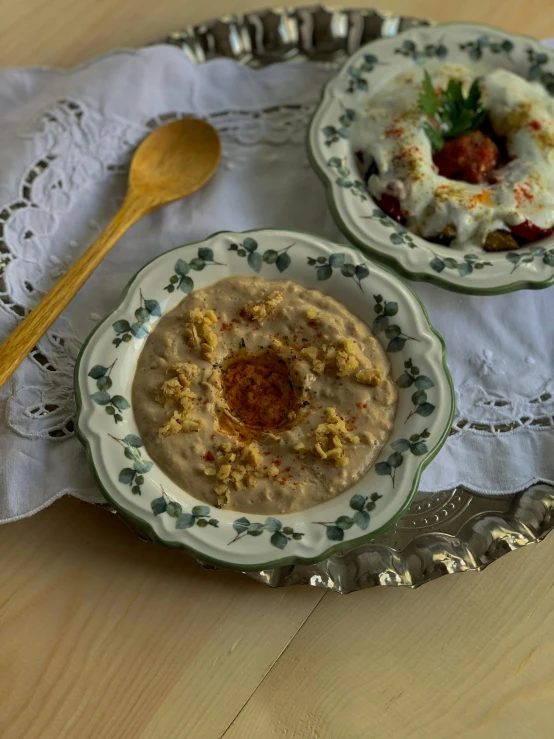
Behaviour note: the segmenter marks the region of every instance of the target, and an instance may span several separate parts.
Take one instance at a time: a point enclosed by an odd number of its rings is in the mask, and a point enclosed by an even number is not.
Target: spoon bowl
[[[154,208],[185,197],[202,187],[215,174],[221,155],[221,146],[217,131],[206,121],[193,118],[184,118],[165,125],[154,131],[139,145],[132,160],[129,177],[129,192],[151,200]]]

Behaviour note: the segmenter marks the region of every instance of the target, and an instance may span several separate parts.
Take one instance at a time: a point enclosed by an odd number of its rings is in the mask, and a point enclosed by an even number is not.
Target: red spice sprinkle
[[[264,454],[266,456],[268,456],[271,452],[269,451],[265,451]]]
[[[282,461],[281,459],[277,459],[273,461],[273,464],[278,467],[280,467]]]
[[[363,406],[362,403],[357,402],[356,405],[359,409],[362,409]]]
[[[230,329],[231,329],[232,325],[224,322],[223,321],[220,327],[220,332],[226,331]]]
[[[346,426],[348,431],[351,431],[357,429],[356,422],[356,416],[351,416],[346,419]]]
[[[239,317],[240,315],[243,319],[245,317],[246,313],[245,314],[245,310],[243,307],[239,313]]]
[[[212,434],[210,437],[212,440],[215,439],[215,434]]]
[[[291,467],[287,467],[286,469],[285,467],[285,472],[289,472],[291,471]]]
[[[300,470],[303,471],[305,470],[305,467],[303,466],[301,466]]]
[[[363,407],[364,409],[368,407],[368,404],[366,403],[362,405],[364,406]]]
[[[533,200],[533,196],[532,193],[523,186],[522,185],[521,190],[524,196],[527,200],[531,201]]]
[[[214,461],[214,456],[211,451],[207,451],[204,456],[204,460],[209,462]]]
[[[403,134],[404,133],[404,129],[400,127],[394,126],[392,126],[392,127],[386,130],[384,134],[385,138],[390,138],[395,136],[399,136]]]
[[[203,402],[204,405],[208,403],[209,401],[209,399],[205,399]]]
[[[318,328],[318,326],[315,320],[308,320],[307,323],[308,326],[314,330]]]
[[[514,194],[517,205],[521,206],[524,198],[531,203],[534,199],[533,193],[529,191],[529,187],[528,183],[524,182],[514,187]]]
[[[233,323],[239,324],[240,323],[239,319],[235,318],[233,318],[232,320],[232,324]]]
[[[537,131],[541,130],[542,127],[539,121],[535,120],[532,120],[529,125],[533,130]]]

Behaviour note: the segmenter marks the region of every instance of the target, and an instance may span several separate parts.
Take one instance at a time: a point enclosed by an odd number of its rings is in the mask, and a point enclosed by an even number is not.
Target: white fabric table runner
[[[212,182],[196,195],[144,218],[118,244],[31,355],[0,392],[0,523],[31,515],[65,493],[101,503],[82,448],[73,433],[73,366],[81,343],[101,317],[112,309],[129,278],[146,262],[171,247],[201,239],[218,230],[242,230],[260,227],[290,227],[344,242],[329,213],[322,185],[309,167],[304,148],[305,128],[333,69],[315,64],[278,65],[256,72],[224,59],[194,67],[178,49],[162,45],[137,51],[118,51],[69,72],[41,69],[0,71],[0,338],[1,342],[107,223],[123,198],[129,154],[150,128],[175,115],[191,114],[207,118],[221,131],[224,161]],[[461,485],[488,494],[514,493],[537,481],[554,482],[554,288],[495,297],[463,296],[421,283],[411,283],[426,305],[433,324],[443,335],[457,393],[456,432],[423,475],[420,490],[434,492]],[[512,431],[496,431],[501,424],[512,424]],[[535,421],[547,418],[546,427]]]

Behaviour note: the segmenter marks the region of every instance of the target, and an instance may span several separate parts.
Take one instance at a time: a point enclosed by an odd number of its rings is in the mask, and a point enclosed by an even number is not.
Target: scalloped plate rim
[[[334,554],[346,551],[369,542],[386,531],[397,521],[410,505],[418,489],[418,484],[424,469],[435,458],[448,437],[455,411],[455,393],[452,378],[446,362],[446,345],[443,338],[431,323],[423,302],[407,283],[399,279],[395,272],[379,264],[373,265],[383,270],[399,281],[419,308],[431,333],[440,345],[440,364],[449,392],[450,408],[448,419],[440,436],[434,446],[419,463],[414,474],[410,490],[399,510],[379,528],[345,541],[335,543],[316,555],[305,557],[296,554],[269,560],[265,562],[258,561],[249,563],[218,559],[198,550],[182,541],[169,541],[158,534],[148,520],[127,510],[106,488],[97,470],[89,440],[82,427],[81,418],[83,409],[82,396],[79,376],[84,355],[90,343],[124,302],[132,286],[143,272],[155,262],[184,247],[195,247],[203,244],[215,237],[229,234],[238,235],[271,233],[290,234],[316,239],[330,246],[352,248],[349,244],[338,244],[318,235],[292,229],[266,228],[256,228],[239,232],[226,230],[216,231],[203,239],[174,247],[154,257],[145,264],[130,278],[113,308],[88,335],[80,349],[74,368],[74,383],[76,402],[75,433],[85,450],[88,465],[102,494],[122,518],[134,522],[153,541],[173,549],[182,549],[199,561],[224,569],[235,571],[251,571],[268,570],[285,566],[315,564]]]
[[[324,107],[332,97],[332,90],[344,68],[365,51],[372,48],[374,44],[385,41],[396,42],[406,36],[416,33],[421,33],[444,28],[472,27],[476,30],[494,31],[508,38],[524,40],[542,53],[547,53],[554,58],[554,49],[544,46],[540,40],[525,34],[513,34],[498,27],[482,23],[477,23],[469,22],[448,22],[410,28],[390,37],[380,37],[359,47],[353,55],[349,56],[332,78],[323,86],[319,101],[308,125],[305,139],[308,158],[311,165],[324,187],[326,198],[334,220],[344,236],[367,256],[390,268],[406,279],[433,284],[438,287],[462,294],[490,296],[505,294],[526,289],[541,290],[554,285],[554,272],[543,280],[519,280],[487,287],[472,287],[469,283],[465,284],[454,283],[432,271],[414,271],[405,266],[395,255],[386,253],[371,244],[371,237],[368,233],[366,242],[351,231],[344,218],[334,196],[332,180],[328,172],[317,160],[312,143],[312,131],[315,121],[321,114]]]

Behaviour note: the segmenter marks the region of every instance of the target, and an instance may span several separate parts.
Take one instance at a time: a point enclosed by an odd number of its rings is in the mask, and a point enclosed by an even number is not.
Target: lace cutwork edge
[[[16,297],[8,282],[9,266],[16,263],[19,253],[31,246],[40,251],[40,240],[54,236],[58,223],[58,215],[70,209],[72,200],[69,188],[73,187],[72,195],[89,180],[127,172],[130,153],[144,134],[162,124],[194,114],[190,111],[174,111],[151,118],[141,125],[116,120],[116,137],[113,133],[113,120],[103,122],[95,130],[102,131],[107,126],[112,127],[111,138],[118,139],[114,147],[107,149],[108,158],[101,156],[106,149],[105,137],[100,133],[94,137],[94,117],[99,117],[83,103],[70,99],[61,99],[40,114],[33,131],[22,134],[24,138],[43,138],[44,152],[28,169],[15,198],[0,208],[0,309],[9,314],[14,321],[21,321],[32,309],[36,293],[41,293],[40,281],[44,274],[24,280]],[[57,362],[42,342],[31,351],[29,358],[43,374],[45,385],[24,388],[25,392],[34,396],[33,401],[24,406],[9,401],[8,424],[13,431],[27,438],[44,437],[63,439],[73,434],[74,406],[71,377],[59,377],[60,367],[66,367],[70,356],[62,350],[66,340],[77,341],[73,336],[63,337],[50,333],[61,352]],[[223,111],[207,116],[218,129],[225,144],[253,145],[263,143],[279,145],[287,143],[302,144],[305,129],[315,106],[298,104],[269,108],[258,111]],[[71,147],[78,142],[80,146],[78,161],[82,167],[75,178],[77,161],[71,159]],[[52,254],[57,270],[65,271],[70,264]],[[38,431],[31,430],[33,420],[41,422]],[[87,160],[86,176],[83,165],[83,143]],[[59,421],[52,426],[53,418]]]
[[[39,213],[43,216],[37,234],[31,229],[19,229],[19,239],[25,241],[51,236],[56,230],[58,213],[69,210],[71,199],[66,190],[68,183],[84,188],[91,179],[126,173],[131,151],[146,132],[171,121],[194,113],[183,111],[172,111],[150,118],[141,125],[115,119],[104,120],[83,103],[63,98],[41,114],[37,122],[38,131],[26,135],[44,136],[46,151],[29,169],[13,202],[0,209],[0,306],[19,321],[32,309],[10,295],[6,278],[9,265],[17,260],[17,244],[9,244],[10,220],[26,208],[36,221]],[[35,402],[22,409],[28,419],[57,420],[54,425],[44,424],[42,430],[34,433],[17,422],[13,413],[8,415],[8,425],[17,433],[29,438],[46,436],[60,440],[72,435],[74,406],[71,374],[59,369],[73,363],[79,345],[68,324],[68,335],[64,337],[49,332],[50,348],[45,348],[43,340],[30,354],[31,361],[48,377],[44,388],[32,387],[26,390],[37,392]],[[222,111],[206,116],[218,129],[225,144],[233,142],[241,145],[303,143],[306,126],[315,108],[314,104],[292,104],[252,111]],[[553,394],[544,390],[529,400],[519,399],[526,412],[501,421],[476,419],[465,414],[455,420],[451,435],[470,431],[486,435],[512,432],[524,427],[539,430],[554,427],[554,414],[547,411]],[[68,154],[67,138],[88,144],[88,166],[85,173]],[[479,408],[488,410],[505,408],[504,416],[514,404],[513,400],[497,398],[481,398]],[[117,144],[106,148],[103,132],[108,127],[113,131],[115,122]],[[95,127],[85,117],[99,118],[99,133],[92,135]],[[41,289],[27,281],[24,286],[29,295]],[[105,150],[109,155],[105,162],[102,156]],[[78,160],[82,164],[82,149]],[[56,351],[52,353],[52,344],[56,345]]]

